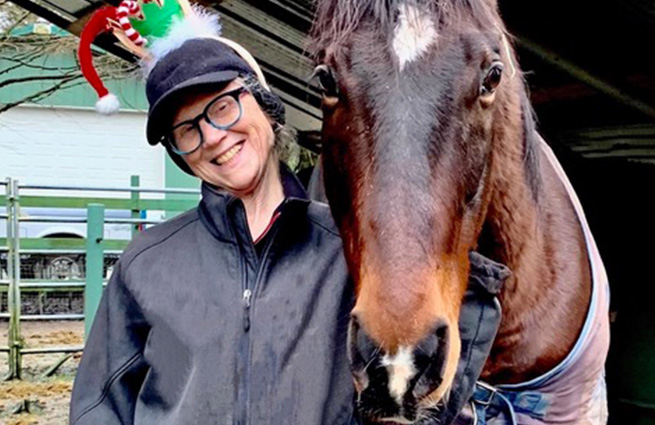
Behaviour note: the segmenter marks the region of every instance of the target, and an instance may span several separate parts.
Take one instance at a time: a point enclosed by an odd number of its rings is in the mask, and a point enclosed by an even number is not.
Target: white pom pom
[[[116,113],[120,107],[120,103],[117,97],[114,94],[110,93],[100,98],[96,103],[95,106],[96,111],[102,114],[106,115],[110,115]]]

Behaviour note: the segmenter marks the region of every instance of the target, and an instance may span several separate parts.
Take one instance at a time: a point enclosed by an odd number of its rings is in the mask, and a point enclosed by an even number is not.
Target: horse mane
[[[527,181],[532,193],[534,200],[537,202],[541,188],[541,180],[539,172],[538,137],[536,116],[529,99],[527,89],[523,89],[521,95],[521,107],[524,135],[523,145],[524,151],[524,163]],[[527,87],[525,83],[522,86]]]
[[[438,23],[449,22],[466,14],[476,20],[501,27],[503,24],[494,8],[489,4],[489,0],[343,0],[317,0],[315,18],[311,32],[312,49],[316,55],[331,45],[340,46],[356,30],[362,22],[369,20],[375,22],[383,33],[392,34],[398,7],[402,4],[414,5],[435,16]]]

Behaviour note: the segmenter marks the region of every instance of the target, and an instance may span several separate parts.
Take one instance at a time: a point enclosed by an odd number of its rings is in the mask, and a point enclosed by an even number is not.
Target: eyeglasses
[[[170,145],[173,151],[180,155],[186,155],[192,153],[198,149],[204,141],[204,137],[199,123],[203,119],[213,127],[222,130],[227,130],[239,121],[243,112],[239,98],[242,93],[247,92],[246,87],[240,87],[236,89],[219,95],[213,99],[207,104],[202,113],[190,120],[185,121],[175,125],[169,133],[163,137]]]

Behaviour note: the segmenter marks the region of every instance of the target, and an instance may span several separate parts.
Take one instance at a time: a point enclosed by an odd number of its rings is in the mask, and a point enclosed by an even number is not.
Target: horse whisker
[[[369,367],[373,362],[381,351],[381,347],[378,347],[372,354],[370,359],[364,368],[363,371],[365,373]]]

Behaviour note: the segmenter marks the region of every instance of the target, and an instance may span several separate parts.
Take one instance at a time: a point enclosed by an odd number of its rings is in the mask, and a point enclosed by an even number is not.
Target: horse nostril
[[[374,342],[361,327],[356,315],[352,314],[348,335],[348,351],[352,374],[355,379],[358,389],[358,391],[362,391],[368,384],[368,376],[365,369],[370,365],[375,356],[379,354],[379,350]]]
[[[415,351],[415,360],[418,372],[414,378],[413,394],[416,400],[420,400],[436,389],[443,381],[443,376],[446,365],[446,356],[448,352],[448,325],[439,320],[432,333],[418,344]]]

